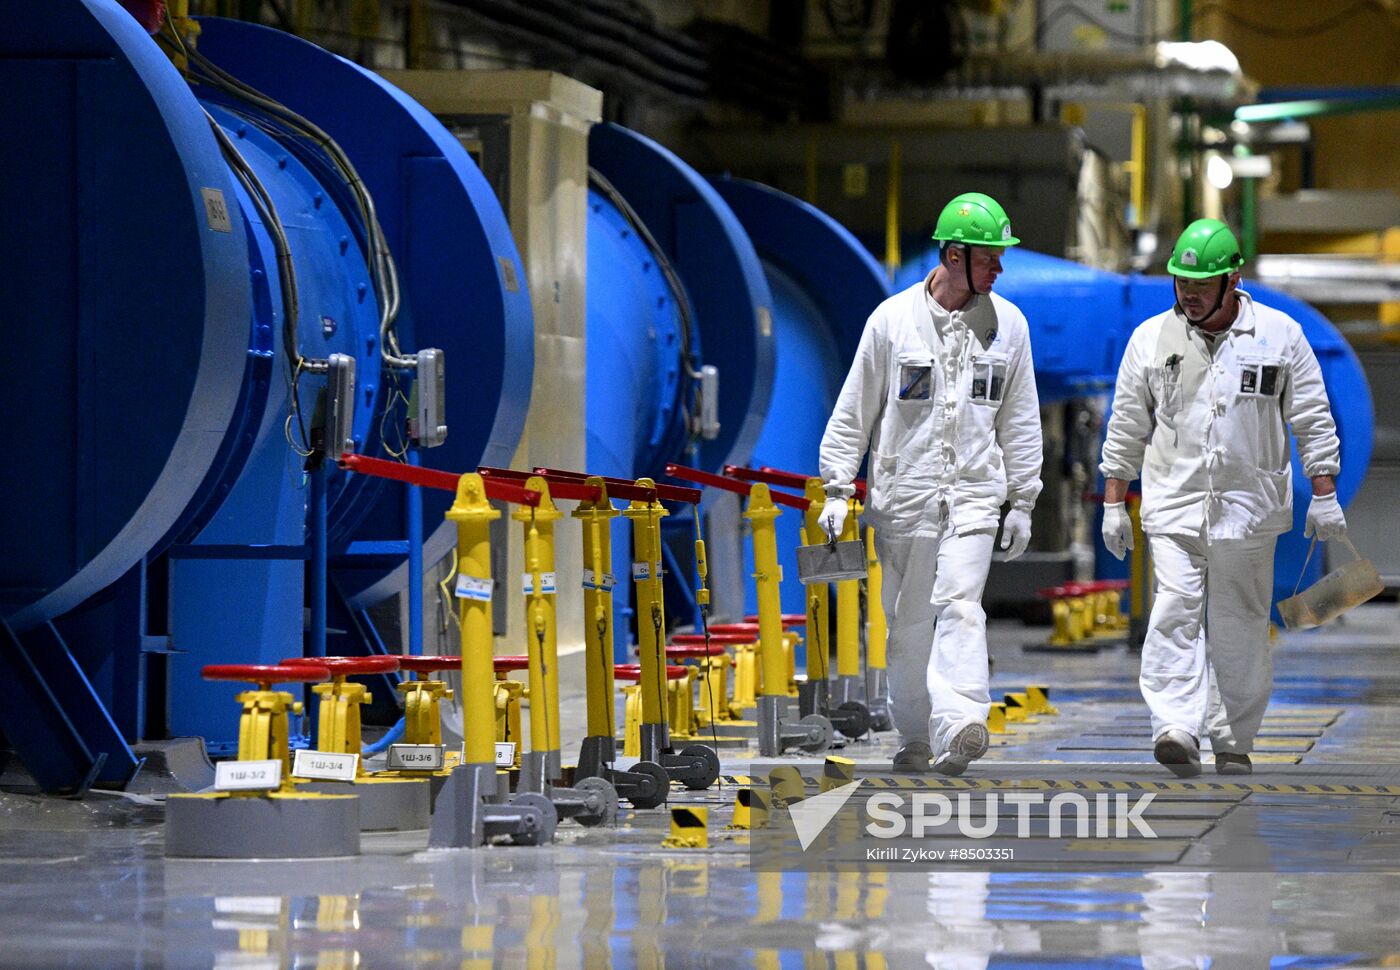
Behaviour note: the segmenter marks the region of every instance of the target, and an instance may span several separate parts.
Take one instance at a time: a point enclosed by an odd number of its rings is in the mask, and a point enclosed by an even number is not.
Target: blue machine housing
[[[814,206],[762,184],[725,177],[711,181],[734,212],[755,246],[774,298],[775,378],[766,420],[749,463],[757,468],[766,465],[813,476],[819,475],[818,452],[821,438],[868,316],[891,293],[883,270],[852,233]],[[781,588],[784,613],[805,612],[804,590],[797,581],[796,548],[800,544],[801,514],[785,508],[777,522],[779,558],[786,581]],[[745,584],[746,611],[757,612],[756,588]],[[752,547],[745,545],[745,575],[753,574]]]
[[[533,373],[533,320],[521,261],[499,201],[463,146],[429,111],[377,75],[290,34],[234,20],[203,19],[200,50],[227,71],[311,119],[340,143],[373,195],[383,229],[398,263],[405,301],[395,325],[404,350],[435,346],[444,350],[448,377],[448,438],[442,446],[420,452],[423,465],[460,473],[484,464],[508,464],[523,431]],[[351,555],[337,560],[336,577],[348,604],[359,611],[406,587],[408,570],[401,549],[374,544],[404,538],[404,489],[357,477],[332,508],[332,541]],[[455,543],[455,531],[442,520],[452,496],[430,493],[423,495],[424,557],[429,563],[448,554]],[[366,453],[377,454],[378,438],[367,443]]]
[[[0,645],[0,727],[27,759],[46,789],[125,782],[139,766],[123,737],[142,737],[150,706],[169,704],[164,729],[218,738],[235,732],[227,688],[203,684],[198,668],[208,662],[266,662],[302,652],[308,498],[302,459],[284,439],[288,365],[281,342],[284,306],[269,234],[223,159],[200,102],[160,48],[114,0],[66,0],[7,15],[0,36],[0,81],[27,95],[0,104],[0,117],[28,136],[0,148],[8,307],[39,337],[0,364],[6,413],[34,415],[36,431],[66,447],[37,449],[27,475],[0,480],[11,552],[0,578],[0,611],[8,620]],[[200,49],[224,69],[288,104],[339,139],[371,190],[399,267],[404,301],[397,328],[404,350],[440,346],[449,364],[448,445],[425,454],[425,463],[460,471],[510,455],[523,427],[533,364],[533,327],[520,262],[498,203],[462,146],[422,108],[373,74],[287,34],[231,21],[205,20]],[[390,423],[403,422],[402,400],[387,396],[379,362],[378,313],[361,249],[364,231],[345,188],[318,152],[259,123],[256,110],[201,87],[203,106],[237,146],[272,196],[291,243],[300,291],[300,353],[313,359],[346,352],[358,362],[353,436],[360,449],[377,454],[385,399]],[[370,485],[330,472],[331,537],[342,553],[335,623],[359,633],[358,649],[371,649],[363,609],[404,585],[415,526],[402,488]],[[324,377],[302,375],[299,400],[308,424]],[[429,496],[417,526],[440,523],[450,496]],[[149,657],[167,653],[166,673],[147,691]],[[427,542],[429,556],[446,552],[454,537],[438,527]]]
[[[1025,312],[1030,328],[1038,388],[1043,404],[1096,394],[1111,394],[1126,343],[1138,324],[1174,304],[1171,277],[1126,276],[1102,271],[1017,247],[1003,253],[1004,273],[995,289]],[[1242,287],[1261,302],[1290,314],[1299,322],[1319,360],[1341,442],[1342,470],[1336,481],[1341,502],[1347,504],[1359,488],[1370,460],[1374,423],[1371,395],[1358,359],[1338,330],[1315,309],[1292,296],[1246,282]],[[1311,489],[1293,446],[1295,530],[1279,538],[1275,562],[1275,600],[1289,596],[1304,567],[1308,543],[1301,534]],[[896,287],[915,285],[938,260],[936,247],[907,262],[896,276]],[[1127,566],[1107,555],[1096,530],[1098,573],[1106,577],[1126,577]],[[1305,585],[1322,576],[1321,557],[1314,557],[1302,581]]]
[[[647,139],[614,125],[601,125],[590,136],[590,162],[614,185],[648,228],[681,277],[684,293],[672,294],[653,256],[621,213],[600,192],[590,195],[588,319],[588,470],[626,478],[659,474],[666,461],[688,461],[713,472],[728,464],[768,465],[816,475],[819,441],[845,373],[841,361],[853,355],[868,313],[890,293],[882,271],[854,236],[814,207],[761,184],[723,177],[704,180],[676,156]],[[682,402],[690,383],[677,357],[683,324],[679,300],[690,300],[697,332],[690,336],[695,360],[718,366],[721,392],[719,437],[686,456]],[[780,561],[789,580],[782,588],[785,612],[804,612],[804,597],[795,577],[801,515],[786,509],[778,521]],[[665,521],[679,551],[694,527],[684,511]],[[615,572],[627,569],[628,529],[624,526],[615,539]],[[681,610],[694,610],[677,582],[668,587]],[[631,598],[621,584],[613,595],[620,618]],[[688,556],[677,551],[667,566],[679,579]],[[745,582],[746,610],[756,610],[755,589]],[[744,574],[752,575],[752,549],[743,550]],[[705,507],[718,497],[707,493]]]
[[[772,296],[755,249],[735,216],[714,188],[679,157],[650,139],[614,124],[594,126],[589,139],[590,165],[604,176],[646,227],[679,278],[683,293],[672,293],[650,253],[619,210],[602,193],[590,192],[587,330],[587,465],[590,472],[628,478],[663,476],[666,461],[689,463],[710,470],[748,462],[768,411],[774,373]],[[695,362],[717,365],[720,373],[719,436],[688,451],[684,404],[694,385],[680,358],[683,299],[693,315],[693,331],[687,335]],[[687,548],[695,526],[688,509],[673,509],[667,520],[666,568],[677,578],[689,574]],[[614,589],[615,655],[624,658],[632,592],[624,582]],[[630,575],[631,532],[626,522],[613,532],[614,575]],[[693,608],[682,583],[667,585],[675,609]]]
[[[704,351],[704,361],[720,368],[719,437],[701,443],[696,464],[709,469],[747,461],[762,429],[772,389],[774,358],[771,317],[772,298],[754,247],[735,216],[711,185],[676,155],[650,139],[614,124],[599,124],[589,132],[589,164],[603,174],[641,218],[678,273],[694,312],[698,344]],[[610,266],[590,262],[589,292],[609,285]],[[661,468],[636,471],[660,473]]]
[[[24,95],[0,101],[0,118],[26,137],[9,139],[0,154],[0,247],[6,260],[5,300],[25,352],[4,355],[0,395],[7,416],[27,415],[34,433],[55,446],[32,449],[24,473],[0,478],[8,551],[0,571],[0,601],[14,629],[24,632],[72,609],[118,580],[218,487],[218,470],[228,457],[226,437],[257,402],[244,392],[247,355],[257,335],[248,236],[220,150],[188,87],[148,36],[115,3],[47,4],[10,15],[0,37],[0,84]],[[228,232],[210,227],[204,193],[228,203]]]

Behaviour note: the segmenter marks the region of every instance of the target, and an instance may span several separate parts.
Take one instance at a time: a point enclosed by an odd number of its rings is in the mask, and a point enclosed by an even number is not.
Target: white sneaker
[[[941,774],[952,776],[960,775],[966,770],[970,763],[986,754],[989,746],[989,733],[985,724],[973,723],[966,726],[957,732],[949,743],[948,750],[933,764],[933,770]]]
[[[1252,773],[1252,762],[1248,754],[1238,754],[1226,752],[1215,753],[1215,769],[1218,774],[1227,775],[1246,775]]]
[[[904,744],[894,755],[892,766],[893,772],[908,773],[924,773],[929,771],[932,752],[929,744],[921,741],[915,741]]]
[[[1193,777],[1199,775],[1201,770],[1199,746],[1197,739],[1182,729],[1170,728],[1157,738],[1154,744],[1154,758],[1178,777]]]

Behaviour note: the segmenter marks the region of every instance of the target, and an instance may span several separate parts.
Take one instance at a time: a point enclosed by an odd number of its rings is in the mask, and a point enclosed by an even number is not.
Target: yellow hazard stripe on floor
[[[1008,789],[1107,792],[1168,792],[1179,793],[1202,792],[1387,796],[1400,796],[1400,785],[1372,785],[1279,783],[1275,784],[1258,782],[1238,783],[1219,782],[1033,779],[973,779],[867,775],[859,777],[861,781],[874,788],[965,791],[982,791]],[[723,777],[725,784],[748,785],[754,782],[751,776],[735,776]],[[818,779],[803,776],[803,780],[809,786],[818,786]]]

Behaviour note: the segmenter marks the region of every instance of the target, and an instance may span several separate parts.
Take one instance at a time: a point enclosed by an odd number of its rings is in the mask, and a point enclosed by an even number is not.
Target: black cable
[[[701,410],[700,374],[691,350],[692,331],[695,326],[693,311],[684,286],[670,259],[633,207],[601,172],[591,167],[588,171],[590,184],[614,205],[651,253],[671,292],[681,318],[680,337],[680,354],[686,378],[695,389],[694,411],[687,410],[685,399],[688,388],[683,385],[681,390],[682,410],[687,419],[685,423],[688,443],[693,443],[699,430],[691,418]]]
[[[608,684],[607,637],[608,626],[606,612],[598,617],[597,628],[600,646],[599,654],[601,679],[600,684]],[[613,694],[609,691],[605,707],[606,711],[607,736],[615,742],[615,715]]]
[[[711,663],[710,650],[711,646],[708,619],[710,607],[708,603],[701,603],[700,608],[701,623],[706,653],[702,666],[706,677],[705,690],[709,698],[710,718],[709,725],[711,730],[713,749],[718,757],[717,714],[715,694],[707,665]],[[693,507],[693,516],[697,543],[704,543],[700,525],[700,510],[698,505]],[[704,578],[700,576],[700,591],[706,591]],[[723,786],[720,781],[716,791],[722,791]]]
[[[1385,15],[1393,15],[1393,10],[1381,0],[1357,0],[1344,8],[1336,11],[1310,24],[1294,27],[1276,27],[1258,23],[1239,15],[1226,4],[1218,2],[1204,3],[1196,12],[1197,18],[1204,9],[1214,10],[1227,19],[1250,31],[1267,37],[1282,38],[1310,37],[1316,34],[1329,31],[1349,21],[1355,13],[1364,8],[1369,8]]]
[[[657,678],[659,682],[659,695],[663,713],[663,721],[669,723],[669,718],[665,717],[668,704],[666,685],[667,681],[667,661],[662,628],[664,624],[660,605],[654,602],[651,605],[651,613],[657,652],[660,656]],[[668,732],[668,747],[670,746],[669,731]]]
[[[550,715],[550,693],[548,680],[549,670],[545,655],[545,641],[543,623],[536,624],[535,632],[541,675],[541,688],[545,696],[539,699],[543,715],[546,751],[556,750],[551,747],[552,741]],[[541,767],[545,775],[549,772],[546,758],[546,763]],[[544,778],[546,785],[554,779]]]

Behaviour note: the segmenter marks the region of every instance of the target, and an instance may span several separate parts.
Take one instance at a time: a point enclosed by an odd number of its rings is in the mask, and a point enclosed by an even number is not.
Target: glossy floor
[[[428,852],[424,832],[365,837],[363,856],[334,862],[165,862],[159,800],[103,795],[65,802],[10,792],[0,797],[0,966],[472,967],[943,967],[1111,965],[1157,967],[1375,966],[1400,964],[1400,768],[1400,613],[1381,604],[1324,633],[1280,639],[1275,651],[1277,685],[1257,774],[1234,786],[1208,770],[1199,781],[1181,785],[1150,761],[1144,712],[1135,692],[1136,657],[1118,648],[1084,656],[1023,653],[1018,645],[1039,635],[1018,626],[994,629],[995,693],[1047,682],[1061,714],[1013,726],[958,789],[973,792],[1016,782],[1117,793],[1167,783],[1146,815],[1162,830],[1160,842],[1106,852],[1102,842],[1079,840],[1039,871],[1025,863],[974,870],[932,863],[848,871],[753,871],[747,832],[727,830],[737,777],[754,770],[744,749],[725,749],[725,787],[676,799],[710,808],[710,849],[664,849],[669,822],[662,812],[623,812],[617,828],[593,829],[562,823],[554,846]],[[863,778],[886,780],[893,739],[883,736],[844,747]],[[815,776],[821,759],[790,759]],[[1251,846],[1241,862],[1230,849]]]

